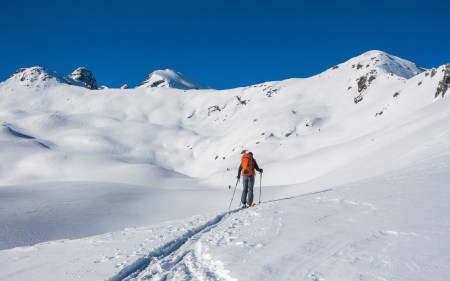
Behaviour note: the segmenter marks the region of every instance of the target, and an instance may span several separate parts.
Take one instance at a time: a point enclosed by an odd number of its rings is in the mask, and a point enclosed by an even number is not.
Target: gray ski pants
[[[250,205],[253,203],[253,199],[254,195],[253,189],[255,181],[255,177],[253,176],[243,176],[243,190],[241,198],[241,201],[242,205],[246,205],[244,204]]]

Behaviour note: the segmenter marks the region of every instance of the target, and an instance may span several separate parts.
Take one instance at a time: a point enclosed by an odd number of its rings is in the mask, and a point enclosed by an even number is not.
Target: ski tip
[[[253,207],[257,205],[256,203],[252,203],[251,207],[252,206]]]

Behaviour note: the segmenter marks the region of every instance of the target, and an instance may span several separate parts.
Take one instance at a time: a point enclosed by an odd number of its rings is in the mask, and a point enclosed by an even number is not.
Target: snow
[[[436,89],[444,74],[444,67],[437,68],[434,75],[410,62],[380,51],[370,51],[310,78],[278,81],[229,90],[183,90],[171,88],[106,89],[95,91],[70,85],[36,80],[36,87],[28,87],[19,80],[12,79],[0,84],[0,223],[0,280],[385,280],[445,280],[450,272],[450,226],[448,219],[450,193],[448,189],[450,157],[449,100],[447,96],[435,98]],[[239,183],[230,212],[228,207],[233,192],[242,149],[251,150],[264,172],[262,179],[262,204],[243,210],[238,210],[241,187]],[[258,174],[255,186],[257,200],[261,179]]]
[[[50,88],[58,85],[59,84],[66,84],[73,85],[81,87],[87,87],[84,83],[70,77],[65,77],[53,71],[44,68],[39,66],[33,66],[35,67],[23,68],[19,69],[5,82],[6,84],[21,85],[29,88],[38,89],[36,90]]]
[[[189,78],[183,74],[170,69],[163,70],[157,70],[148,75],[147,79],[143,82],[141,84],[138,88],[156,87],[163,88],[173,88],[186,90],[197,89],[209,89],[209,87],[202,84]]]

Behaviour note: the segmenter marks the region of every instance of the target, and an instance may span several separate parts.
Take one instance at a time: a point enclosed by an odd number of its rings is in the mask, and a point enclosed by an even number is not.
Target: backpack
[[[254,176],[255,174],[254,167],[253,158],[252,154],[248,153],[244,153],[242,157],[242,175],[245,176]]]

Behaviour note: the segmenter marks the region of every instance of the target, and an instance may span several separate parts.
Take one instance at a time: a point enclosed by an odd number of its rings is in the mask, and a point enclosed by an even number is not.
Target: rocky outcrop
[[[358,86],[358,92],[360,93],[367,89],[372,82],[376,79],[376,72],[372,72],[364,76],[359,77],[356,81]]]
[[[446,64],[442,70],[444,73],[443,78],[439,83],[435,94],[435,98],[439,96],[440,94],[443,98],[446,93],[450,85],[450,64]]]
[[[69,75],[67,76],[70,78],[76,81],[78,81],[85,85],[86,88],[91,89],[98,89],[98,87],[97,82],[93,74],[90,70],[85,67],[79,67]]]
[[[354,98],[354,103],[356,104],[360,102],[361,100],[362,102],[363,97],[360,93],[358,96]]]

